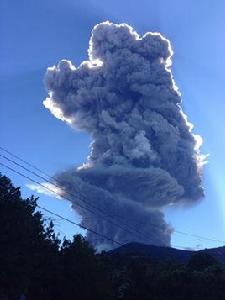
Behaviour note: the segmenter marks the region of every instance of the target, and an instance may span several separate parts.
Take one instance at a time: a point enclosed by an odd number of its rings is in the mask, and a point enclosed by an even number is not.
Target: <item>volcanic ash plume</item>
[[[170,245],[171,227],[165,222],[162,210],[165,206],[178,203],[191,203],[203,196],[200,176],[202,161],[199,151],[200,137],[192,134],[192,128],[181,108],[181,98],[172,76],[170,69],[172,52],[169,41],[158,33],[146,33],[142,38],[127,24],[116,24],[105,22],[94,26],[88,49],[89,61],[83,61],[77,69],[70,61],[63,60],[56,66],[48,68],[45,78],[45,84],[50,96],[44,101],[44,105],[58,118],[66,122],[75,129],[87,131],[92,136],[91,153],[84,165],[58,174],[55,178],[62,189],[61,193],[66,196],[70,195],[73,207],[82,217],[82,224],[105,236],[123,243],[135,241],[147,244]],[[114,244],[105,239],[88,232],[87,237],[94,246],[113,248]]]

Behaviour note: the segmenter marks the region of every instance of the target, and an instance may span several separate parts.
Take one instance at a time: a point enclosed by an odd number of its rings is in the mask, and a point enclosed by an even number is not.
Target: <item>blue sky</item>
[[[47,111],[41,103],[47,95],[43,85],[43,76],[47,67],[53,65],[63,58],[71,60],[75,65],[79,65],[82,60],[87,59],[87,51],[91,30],[95,24],[106,20],[129,23],[138,33],[143,34],[147,31],[159,31],[171,41],[174,52],[172,71],[176,82],[182,94],[184,111],[188,114],[189,119],[195,126],[195,133],[202,135],[204,143],[201,152],[210,154],[209,162],[204,171],[205,199],[195,206],[188,208],[167,209],[167,220],[178,230],[225,241],[225,162],[224,158],[225,148],[224,132],[225,128],[225,91],[224,87],[225,77],[224,73],[225,63],[224,57],[225,49],[224,35],[225,21],[225,2],[221,0],[216,1],[174,0],[139,0],[104,0],[85,0],[81,1],[69,0],[24,0],[16,1],[0,0],[0,30],[1,38],[0,55],[1,59],[0,78],[0,145],[39,167],[49,174],[83,162],[88,154],[90,139],[87,134],[74,131],[64,123],[58,120]],[[77,220],[77,215],[71,210],[68,202],[41,195],[39,201],[41,205],[65,216]],[[173,245],[188,247],[213,247],[221,244],[199,239],[195,237],[174,234],[172,239]],[[20,185],[24,196],[30,195],[31,191],[26,186],[28,181],[1,167],[2,172],[10,177],[16,185]],[[77,228],[56,219],[56,228],[69,236],[76,232]]]

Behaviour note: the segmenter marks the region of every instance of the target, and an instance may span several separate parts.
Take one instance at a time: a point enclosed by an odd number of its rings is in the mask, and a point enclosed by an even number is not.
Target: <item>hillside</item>
[[[129,243],[109,252],[110,255],[117,255],[131,257],[138,257],[146,259],[152,261],[174,261],[182,263],[187,263],[192,255],[198,253],[206,253],[214,257],[214,258],[222,263],[225,263],[225,246],[216,248],[202,250],[198,251],[186,250],[181,250],[169,247],[165,247],[150,245],[146,245],[138,243]]]

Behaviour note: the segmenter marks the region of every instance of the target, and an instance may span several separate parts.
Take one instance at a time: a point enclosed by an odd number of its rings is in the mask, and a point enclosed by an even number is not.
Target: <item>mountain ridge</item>
[[[143,258],[147,260],[156,261],[174,261],[182,263],[187,263],[191,257],[195,254],[200,253],[206,253],[210,255],[220,262],[225,264],[225,246],[220,247],[201,250],[182,250],[170,247],[157,246],[153,245],[149,245],[133,242],[119,247],[115,249],[107,252],[110,255],[115,256],[122,256],[139,258]]]

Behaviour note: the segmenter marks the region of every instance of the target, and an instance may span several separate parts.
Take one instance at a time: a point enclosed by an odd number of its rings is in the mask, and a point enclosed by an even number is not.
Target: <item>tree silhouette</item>
[[[9,299],[18,299],[23,294],[29,291],[33,277],[37,277],[37,273],[41,270],[43,265],[45,264],[49,265],[51,259],[49,260],[50,256],[53,257],[57,254],[59,243],[53,232],[52,223],[51,223],[49,228],[45,228],[44,224],[44,220],[40,212],[36,211],[37,199],[32,196],[26,199],[22,199],[20,189],[13,186],[9,178],[0,174],[0,297],[6,297]]]
[[[0,299],[13,300],[75,300],[170,300],[225,300],[225,272],[224,265],[216,262],[214,258],[204,252],[199,252],[192,256],[189,262],[185,265],[171,261],[161,263],[147,260],[143,257],[124,255],[115,255],[104,253],[98,254],[82,235],[75,235],[72,241],[65,239],[62,243],[55,234],[53,221],[47,226],[42,214],[37,209],[37,199],[32,196],[26,199],[22,199],[20,189],[13,186],[9,178],[0,174]]]

